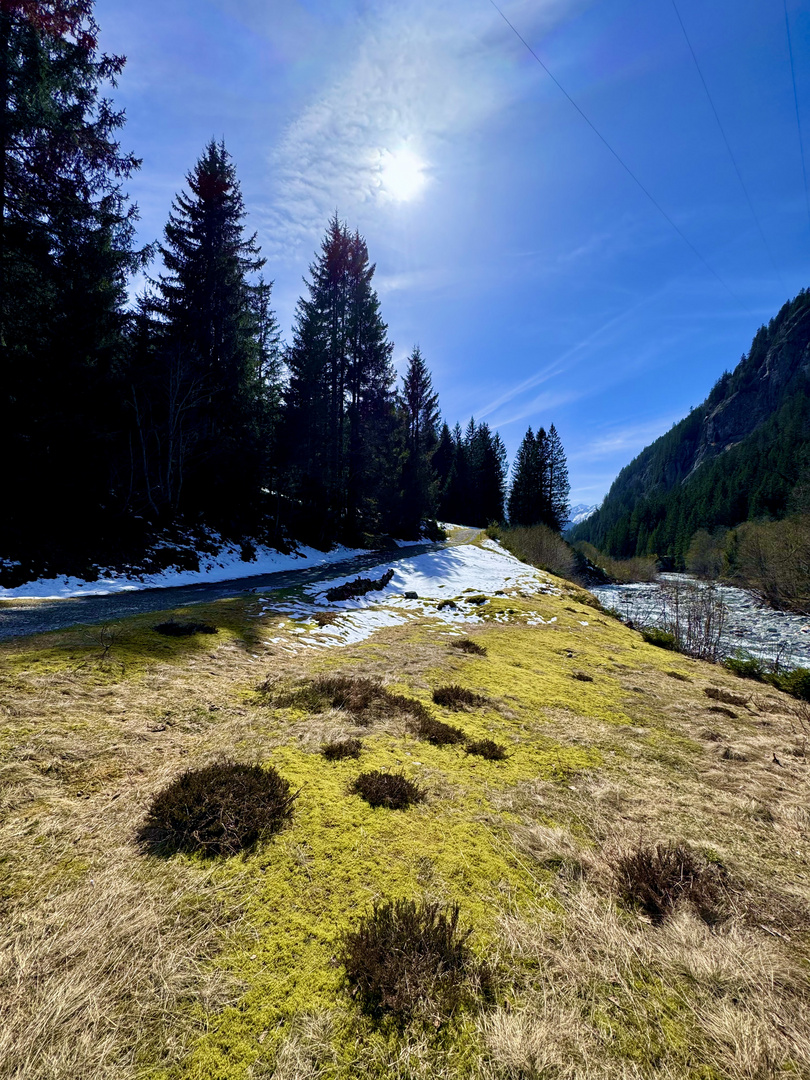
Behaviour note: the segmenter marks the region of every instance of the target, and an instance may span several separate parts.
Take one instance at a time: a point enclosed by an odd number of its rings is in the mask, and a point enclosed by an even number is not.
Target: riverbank
[[[730,656],[741,650],[754,656],[768,664],[778,663],[781,667],[810,667],[810,617],[774,610],[752,591],[722,584],[708,584],[684,574],[660,574],[658,581],[596,586],[591,589],[605,607],[616,610],[625,621],[637,626],[652,626],[665,629],[667,618],[663,593],[666,588],[679,584],[710,590],[725,609],[724,625],[720,636],[721,656]]]

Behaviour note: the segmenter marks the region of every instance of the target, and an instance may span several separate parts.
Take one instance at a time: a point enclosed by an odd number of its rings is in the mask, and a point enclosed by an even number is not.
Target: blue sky
[[[573,502],[599,502],[621,466],[703,399],[715,380],[746,351],[757,327],[809,281],[810,215],[803,178],[783,5],[772,0],[663,0],[503,0],[503,12],[710,267],[710,271],[659,213],[487,0],[126,0],[96,0],[103,49],[129,57],[114,98],[128,113],[121,143],[144,159],[128,190],[140,207],[139,237],[143,243],[159,238],[173,198],[210,137],[223,138],[235,161],[249,215],[265,254],[281,326],[288,338],[302,281],[333,210],[364,234],[377,267],[376,282],[399,368],[416,342],[427,359],[448,420],[485,419],[500,431],[512,458],[527,426],[556,424],[567,450]],[[810,4],[787,0],[800,115],[810,164]],[[746,198],[676,14],[680,13],[747,191]]]

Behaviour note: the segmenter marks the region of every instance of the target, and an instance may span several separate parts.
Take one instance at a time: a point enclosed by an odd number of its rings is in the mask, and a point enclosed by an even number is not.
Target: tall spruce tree
[[[3,391],[0,401],[0,451],[5,462],[15,460],[15,469],[4,469],[2,533],[7,554],[19,547],[36,548],[44,513],[62,521],[69,513],[77,524],[71,539],[81,548],[99,528],[99,515],[108,514],[121,494],[117,487],[123,423],[119,406],[126,275],[138,261],[131,248],[133,208],[127,205],[119,183],[139,165],[134,157],[121,151],[115,136],[124,119],[99,92],[105,82],[113,84],[125,59],[100,53],[92,0],[0,0],[0,349],[2,353]]]
[[[401,523],[404,537],[417,538],[422,518],[434,518],[436,511],[437,478],[433,462],[434,453],[438,444],[438,426],[439,420],[438,395],[433,390],[431,376],[420,349],[417,345],[411,354],[403,381],[400,404],[405,430],[405,452],[402,470],[402,488],[403,498]]]
[[[553,422],[549,428],[547,439],[547,461],[549,524],[558,531],[562,530],[568,520],[570,508],[569,499],[570,488],[566,457],[562,442]]]
[[[152,491],[159,490],[161,506],[171,511],[194,511],[228,531],[242,530],[255,522],[257,496],[262,485],[267,394],[267,366],[276,333],[266,283],[253,284],[252,277],[264,265],[254,236],[244,235],[245,210],[234,166],[223,144],[211,141],[187,178],[188,191],[176,196],[160,250],[166,271],[158,277],[148,306],[156,321],[156,342],[150,390],[153,416],[158,417],[159,459],[149,464]]]
[[[530,426],[519,448],[514,462],[512,482],[508,502],[508,511],[509,523],[514,526],[532,526],[541,521],[543,516],[542,499],[543,474],[540,453],[540,447]]]
[[[297,529],[313,541],[326,544],[338,537],[354,541],[386,529],[396,517],[397,454],[392,453],[396,425],[394,409],[392,349],[372,281],[375,269],[369,260],[366,242],[356,231],[353,235],[336,215],[330,222],[318,256],[311,266],[306,293],[298,302],[293,342],[288,354],[289,382],[286,400],[286,442],[288,486],[297,512]]]

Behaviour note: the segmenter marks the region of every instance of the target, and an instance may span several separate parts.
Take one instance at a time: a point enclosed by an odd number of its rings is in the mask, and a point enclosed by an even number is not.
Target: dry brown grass
[[[757,689],[734,714],[711,712],[705,686],[744,696],[750,688],[731,675],[697,662],[670,658],[688,682],[656,669],[628,630],[625,644],[596,661],[597,688],[615,679],[625,690],[622,709],[632,723],[614,722],[551,706],[528,722],[521,739],[599,749],[602,767],[492,788],[480,813],[534,876],[534,903],[511,904],[505,895],[493,959],[504,976],[500,1007],[487,1009],[477,1022],[478,1056],[464,1074],[448,1061],[452,1051],[418,1031],[402,1041],[371,1040],[356,1047],[352,1075],[427,1080],[536,1080],[552,1077],[762,1080],[810,1075],[810,1026],[806,987],[810,877],[810,719],[800,704],[770,688]],[[95,663],[52,671],[43,664],[5,665],[0,648],[0,848],[4,858],[0,892],[0,1077],[4,1080],[135,1077],[142,1066],[178,1063],[211,1015],[242,992],[209,962],[229,939],[252,931],[243,923],[247,881],[234,873],[226,890],[193,860],[143,860],[132,839],[152,794],[189,767],[207,764],[235,747],[246,760],[269,760],[275,748],[290,743],[316,754],[330,740],[357,737],[360,730],[345,709],[297,715],[260,706],[253,689],[270,668],[280,690],[337,670],[428,699],[438,677],[459,680],[474,661],[452,654],[445,639],[420,637],[413,627],[382,632],[368,645],[297,657],[263,643],[258,632],[240,641],[214,639],[174,663],[152,660],[134,677]],[[682,840],[727,866],[741,886],[728,919],[713,930],[683,909],[658,926],[615,903],[608,859],[621,846]],[[343,1015],[298,1016],[274,1054],[256,1058],[254,1079],[314,1080],[335,1070]],[[404,737],[407,720],[400,716],[375,718],[374,731]],[[505,639],[481,633],[492,666]],[[429,778],[432,792],[454,792],[438,769]],[[573,694],[595,693],[593,685],[569,680]],[[726,745],[741,756],[722,758]],[[280,636],[269,619],[266,634]]]

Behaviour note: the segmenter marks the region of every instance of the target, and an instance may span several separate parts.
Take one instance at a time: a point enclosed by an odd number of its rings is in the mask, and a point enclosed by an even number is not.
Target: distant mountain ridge
[[[565,528],[569,530],[589,518],[598,508],[597,504],[588,505],[590,504],[579,503],[571,506],[569,512],[569,518]]]
[[[586,540],[616,557],[651,554],[672,556],[680,563],[696,530],[731,526],[760,517],[781,518],[796,505],[798,487],[806,478],[810,464],[810,292],[806,290],[784,305],[776,317],[757,331],[748,354],[716,383],[704,403],[649,446],[619,473],[600,509],[573,529],[572,540]]]

